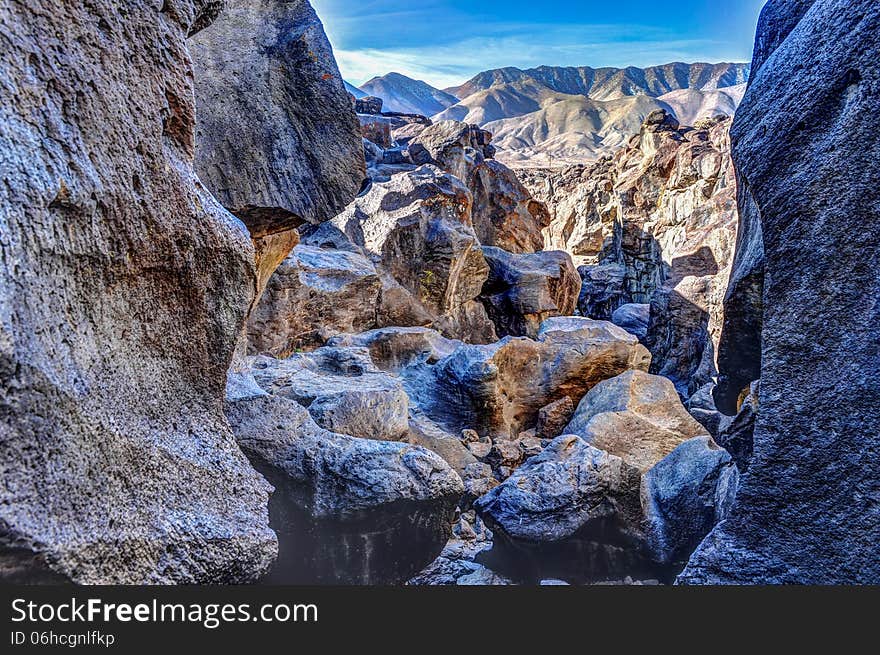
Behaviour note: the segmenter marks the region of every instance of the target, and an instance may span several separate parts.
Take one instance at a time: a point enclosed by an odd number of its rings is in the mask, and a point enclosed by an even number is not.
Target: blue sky
[[[444,87],[462,83],[481,70],[510,66],[525,68],[541,65],[644,66],[678,61],[750,61],[755,28],[763,0],[609,0],[598,2],[585,0],[312,0],[330,37],[344,77],[357,85],[373,76],[395,71]]]

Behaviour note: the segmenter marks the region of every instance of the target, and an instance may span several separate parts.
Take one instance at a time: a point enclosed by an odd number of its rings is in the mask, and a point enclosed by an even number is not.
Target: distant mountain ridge
[[[361,86],[360,90],[369,95],[383,98],[385,111],[420,114],[427,116],[431,116],[458,102],[458,98],[419,80],[415,80],[401,74],[392,72],[383,76],[373,78]]]
[[[528,81],[534,81],[554,91],[571,95],[583,95],[595,100],[609,100],[641,94],[657,97],[679,89],[695,89],[703,91],[735,86],[748,82],[749,65],[736,63],[692,63],[675,62],[641,69],[633,67],[623,68],[562,67],[546,66],[523,70],[511,67],[486,71],[478,74],[463,85],[444,90],[450,94],[461,99],[499,85]]]
[[[362,91],[384,98],[388,110],[425,114],[439,120],[452,119],[478,125],[494,133],[499,159],[509,164],[522,166],[573,163],[602,156],[624,145],[653,110],[664,109],[686,125],[720,114],[732,115],[741,101],[749,74],[749,65],[736,63],[674,63],[644,68],[539,67],[525,70],[509,67],[482,72],[460,86],[442,90],[395,73],[374,79],[361,87]]]

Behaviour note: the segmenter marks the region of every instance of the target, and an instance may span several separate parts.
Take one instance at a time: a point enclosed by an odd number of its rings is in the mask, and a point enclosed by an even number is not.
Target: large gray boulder
[[[527,578],[558,577],[580,583],[618,579],[623,575],[647,575],[669,580],[709,530],[728,515],[736,493],[739,475],[729,455],[707,436],[687,440],[645,472],[620,456],[594,447],[575,435],[564,435],[554,440],[544,451],[518,468],[509,479],[477,500],[474,506],[495,534],[493,555],[501,564],[500,570],[524,571]]]
[[[479,343],[494,341],[495,333],[482,305],[477,300],[489,271],[472,223],[472,194],[459,180],[433,166],[428,165],[394,176],[387,182],[374,182],[369,190],[332,221],[333,225],[343,232],[370,257],[381,271],[383,286],[377,317],[378,326],[434,327],[447,336]]]
[[[493,323],[499,336],[524,336],[535,337],[543,322],[548,318],[573,315],[581,288],[581,279],[568,254],[560,251],[551,251],[528,254],[514,254],[496,247],[484,247],[483,252],[489,267],[489,275],[480,297]]]
[[[754,432],[754,454],[732,515],[704,541],[679,579],[682,583],[735,584],[803,583],[807,584],[880,583],[876,535],[880,534],[878,423],[880,419],[880,379],[877,375],[880,280],[880,243],[876,236],[880,221],[880,191],[876,185],[880,145],[875,119],[880,108],[880,5],[872,0],[822,0],[794,2],[771,0],[762,12],[751,84],[733,125],[734,156],[747,200],[760,218],[764,257],[760,408]]]
[[[307,0],[241,0],[229,3],[213,24],[192,37],[189,43],[195,65],[197,170],[202,181],[228,209],[241,218],[257,238],[295,227],[303,222],[317,223],[335,216],[355,197],[366,175],[359,123],[320,21]]]
[[[360,439],[334,433],[317,426],[306,409],[294,401],[280,396],[230,396],[225,409],[240,447],[276,488],[270,504],[272,526],[279,535],[280,554],[266,581],[281,584],[352,584],[375,585],[403,583],[437,558],[451,536],[456,504],[464,491],[461,480],[440,457],[424,449],[401,443]]]
[[[186,35],[208,24],[221,3],[181,0],[163,13],[161,3],[59,3],[46,0],[5,1],[0,28],[0,179],[0,430],[0,560],[0,578],[22,582],[59,581],[112,584],[245,583],[256,581],[274,561],[278,543],[268,524],[269,485],[255,473],[236,445],[221,409],[226,371],[255,286],[254,251],[245,228],[200,185],[193,170],[194,118],[192,71]]]
[[[405,374],[405,384],[412,400],[429,416],[454,434],[464,429],[473,429],[484,435],[508,439],[537,426],[540,410],[565,397],[576,403],[593,387],[603,380],[631,369],[646,371],[650,364],[650,355],[634,336],[612,324],[573,317],[552,319],[545,322],[535,340],[524,338],[507,338],[487,346],[461,344],[450,354],[431,365],[417,367]]]
[[[311,353],[294,355],[284,360],[258,356],[249,360],[250,368],[258,385],[269,393],[291,399],[307,408],[313,419],[322,427],[328,430],[360,438],[397,441],[407,436],[409,429],[409,399],[399,380],[377,369],[372,363],[366,349],[322,348]]]
[[[409,153],[416,164],[433,164],[461,180],[470,190],[473,196],[473,221],[478,238],[483,245],[499,247],[514,253],[534,253],[543,249],[544,241],[541,230],[550,223],[550,214],[545,205],[532,197],[512,170],[494,159],[495,149],[491,144],[492,134],[476,126],[452,120],[444,120],[422,129],[408,144]]]
[[[251,354],[263,353],[278,357],[285,357],[299,350],[321,346],[331,337],[341,333],[359,332],[375,327],[377,319],[377,308],[382,287],[381,279],[373,263],[365,256],[354,249],[346,250],[321,247],[302,243],[295,248],[271,277],[259,302],[248,319],[248,346]]]

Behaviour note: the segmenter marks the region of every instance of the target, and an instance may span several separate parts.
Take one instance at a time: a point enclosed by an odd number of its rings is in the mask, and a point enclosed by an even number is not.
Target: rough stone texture
[[[436,328],[447,336],[483,343],[495,340],[494,329],[477,298],[488,275],[488,268],[471,222],[472,196],[460,181],[432,166],[423,167],[398,175],[383,183],[373,183],[369,191],[333,220],[333,224],[364,250],[383,271],[383,287],[378,319],[379,326],[428,326]]]
[[[580,318],[561,318],[547,320],[535,340],[524,338],[506,338],[494,344],[483,346],[462,344],[452,353],[434,364],[415,367],[405,372],[404,383],[412,401],[434,420],[453,433],[473,428],[481,434],[509,438],[535,427],[540,409],[566,396],[576,403],[597,383],[631,369],[647,370],[651,356],[635,337],[611,324]]]
[[[744,399],[736,416],[723,422],[718,431],[717,442],[730,452],[739,469],[743,472],[747,471],[754,451],[754,433],[759,407],[760,381],[752,384],[748,396]]]
[[[599,383],[589,391],[580,403],[572,420],[564,430],[565,434],[578,435],[595,447],[621,457],[631,465],[645,473],[684,442],[692,438],[706,434],[706,430],[684,408],[672,383],[668,379],[634,370]]]
[[[640,339],[644,339],[647,337],[651,314],[651,306],[647,304],[628,303],[615,310],[611,317],[612,322],[626,330]]]
[[[358,332],[375,327],[382,282],[373,263],[359,252],[301,244],[295,248],[269,280],[267,287],[248,321],[248,339],[250,352],[270,354],[276,357],[285,357],[297,351],[322,345],[331,337],[341,333]]]
[[[739,482],[739,473],[729,453],[718,445],[707,435],[685,441],[643,476],[641,486],[642,506],[645,517],[648,549],[655,561],[670,563],[686,559],[713,527],[728,516],[735,500]]]
[[[532,193],[550,207],[554,219],[544,231],[546,248],[569,251],[585,279],[578,308],[587,317],[608,320],[616,309],[626,303],[652,304],[652,317],[646,342],[654,357],[654,372],[672,378],[685,397],[710,380],[715,374],[715,356],[722,327],[722,306],[731,264],[736,228],[736,183],[730,152],[729,119],[722,118],[699,121],[695,127],[680,127],[676,120],[661,110],[650,115],[638,135],[617,153],[594,164],[552,171],[520,171],[521,177]]]
[[[270,503],[271,520],[280,540],[280,555],[267,580],[279,584],[401,584],[434,560],[450,537],[455,508],[463,492],[462,482],[440,457],[424,449],[393,442],[358,439],[330,432],[317,426],[306,409],[284,396],[270,396],[228,399],[227,412],[239,444],[253,463],[277,488]]]
[[[762,226],[765,262],[760,409],[754,435],[755,452],[732,513],[702,544],[679,579],[683,583],[879,583],[880,573],[876,535],[880,533],[880,459],[876,458],[880,412],[880,379],[877,375],[880,280],[876,270],[880,254],[877,173],[880,139],[875,118],[880,107],[880,73],[877,35],[880,31],[880,4],[867,0],[820,0],[794,3],[771,0],[762,12],[753,78],[733,128],[734,158]]]
[[[194,61],[197,108],[196,150],[198,175],[224,206],[244,220],[254,237],[294,228],[303,222],[318,223],[339,213],[356,195],[366,175],[359,124],[320,21],[307,0],[240,0],[229,3],[213,24],[190,39]]]
[[[0,456],[3,484],[0,493],[0,544],[4,578],[27,582],[65,579],[80,583],[241,583],[255,581],[271,564],[278,546],[267,520],[268,487],[240,454],[222,412],[223,387],[233,348],[255,288],[254,252],[245,229],[202,188],[193,171],[194,113],[191,65],[186,44],[187,32],[209,23],[208,2],[121,3],[102,0],[86,3],[5,1],[0,24],[0,207]]]
[[[581,286],[581,280],[567,252],[553,251],[517,255],[498,248],[484,246],[483,251],[489,267],[489,275],[480,297],[499,336],[524,336],[535,337],[543,322],[548,318],[573,315]]]
[[[415,164],[434,164],[458,178],[469,188],[473,196],[473,221],[477,236],[483,245],[499,247],[514,253],[533,253],[543,249],[543,238],[540,231],[550,222],[550,214],[545,205],[533,198],[511,169],[494,160],[495,149],[491,144],[492,134],[476,126],[446,119],[420,131],[408,144],[409,152]]]
[[[374,366],[366,349],[322,348],[311,353],[295,355],[283,360],[266,357],[256,357],[249,363],[257,384],[269,393],[291,399],[306,407],[316,423],[327,430],[361,438],[396,441],[405,438],[409,431],[409,399],[400,382]]]
[[[653,573],[667,578],[672,570],[729,511],[735,497],[739,474],[729,455],[707,436],[687,440],[645,472],[622,457],[594,447],[575,435],[564,435],[554,440],[542,453],[523,464],[508,480],[475,502],[475,508],[494,532],[494,550],[501,574],[510,566],[536,578],[552,575],[581,582],[611,579],[624,573],[643,575]]]
[[[573,416],[575,409],[575,405],[571,398],[566,396],[542,408],[538,414],[538,420],[536,428],[536,437],[543,439],[552,439],[560,435],[568,424]]]

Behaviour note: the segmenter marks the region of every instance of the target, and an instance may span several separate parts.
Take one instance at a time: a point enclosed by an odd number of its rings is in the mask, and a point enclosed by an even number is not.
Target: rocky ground
[[[876,169],[876,39],[880,10],[866,1],[847,14],[838,0],[767,3],[751,85],[734,126],[733,158],[727,118],[683,126],[664,111],[654,111],[620,152],[591,165],[518,174],[496,160],[491,133],[471,124],[384,111],[379,100],[348,95],[317,16],[307,0],[284,2],[73,3],[12,0],[9,18],[0,21],[0,144],[2,255],[0,259],[0,579],[23,582],[127,583],[516,584],[651,584],[723,582],[876,581],[876,445],[870,422],[877,417],[875,240],[854,221],[876,222],[876,187],[844,173]]]

